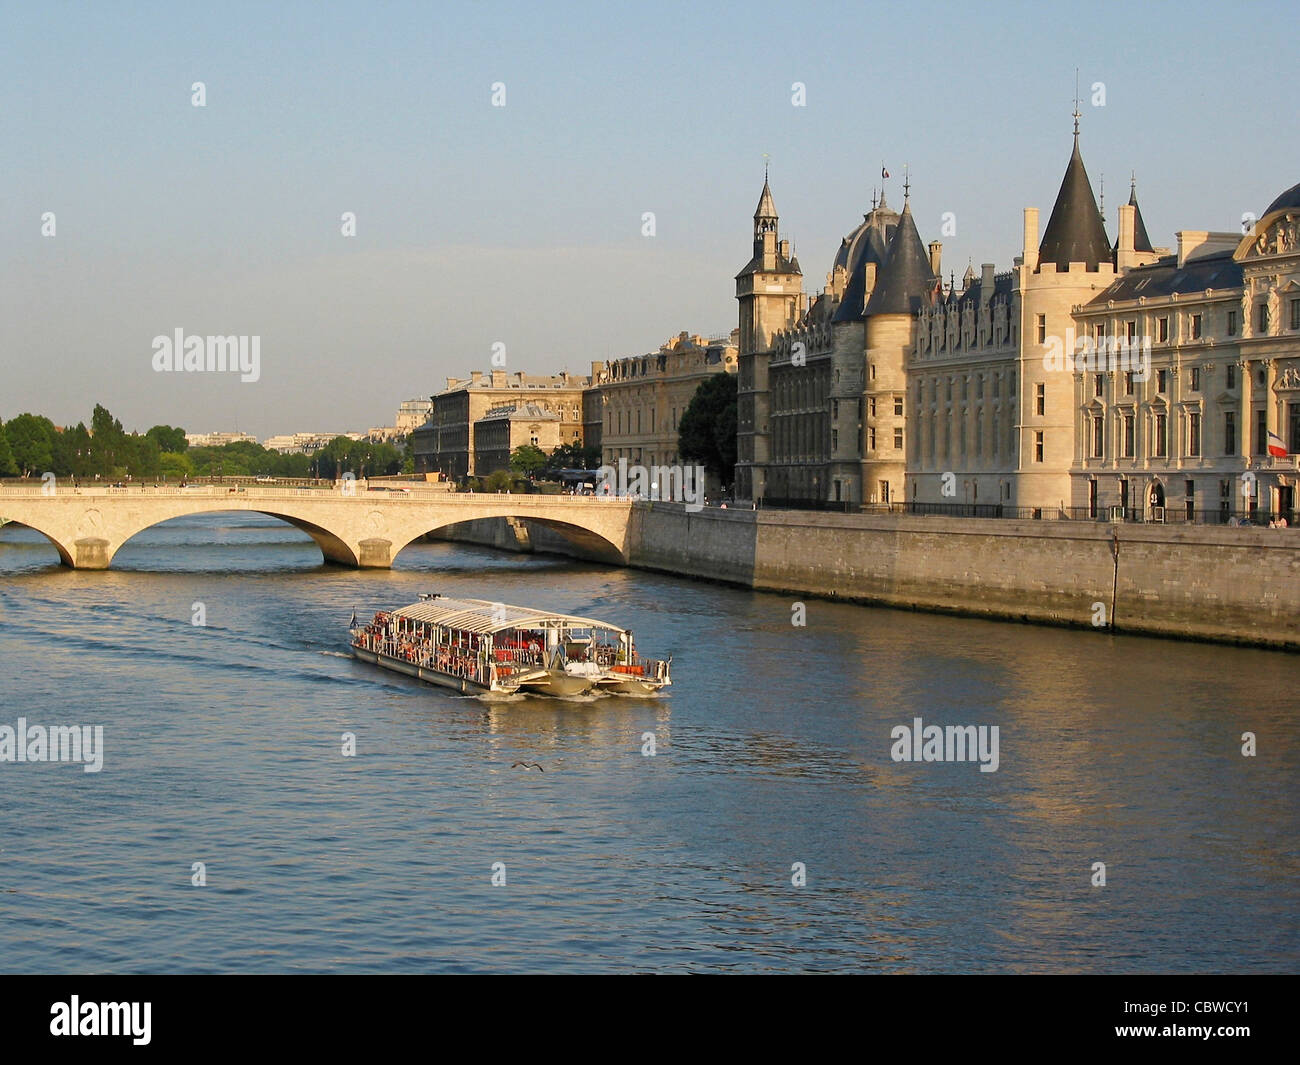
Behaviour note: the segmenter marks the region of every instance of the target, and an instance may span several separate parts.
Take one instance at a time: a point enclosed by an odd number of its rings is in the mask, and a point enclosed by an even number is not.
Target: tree
[[[547,463],[547,456],[540,448],[531,444],[524,444],[515,448],[510,457],[510,469],[531,478],[533,474],[545,467]]]
[[[0,423],[0,476],[13,476],[17,474],[18,470],[2,423]]]
[[[188,446],[184,429],[165,425],[155,425],[146,432],[145,436],[156,443],[160,453],[184,453]]]
[[[545,469],[549,472],[555,472],[565,469],[597,469],[601,464],[601,449],[596,446],[584,446],[577,440],[567,443],[563,443],[554,449],[546,463]]]
[[[482,487],[485,492],[497,492],[518,490],[523,486],[523,481],[519,474],[504,470],[497,470],[484,479]]]
[[[737,457],[737,383],[735,374],[719,373],[711,376],[699,386],[679,421],[679,453],[684,461],[698,462],[725,485],[731,484]]]
[[[13,461],[21,475],[25,477],[36,475],[51,470],[53,463],[53,446],[54,426],[48,419],[24,412],[5,424],[5,431]]]

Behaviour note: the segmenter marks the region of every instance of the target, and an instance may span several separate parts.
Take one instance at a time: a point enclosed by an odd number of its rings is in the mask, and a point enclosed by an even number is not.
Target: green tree
[[[711,376],[699,386],[679,421],[679,453],[684,461],[700,463],[726,486],[732,482],[737,455],[737,383],[735,374],[720,373]]]
[[[17,474],[18,470],[2,423],[0,423],[0,476],[13,476]]]
[[[529,477],[545,467],[547,463],[547,455],[538,447],[531,444],[523,444],[514,449],[510,457],[510,466],[511,470]]]
[[[496,470],[483,480],[482,490],[488,492],[516,491],[522,488],[524,482],[522,477],[517,473],[505,470]]]
[[[93,411],[91,427],[91,456],[90,471],[112,477],[125,468],[126,435],[121,424],[104,406],[97,404]]]
[[[147,431],[146,436],[157,444],[160,453],[184,453],[188,446],[184,429],[165,425],[155,425]]]
[[[164,452],[160,455],[159,466],[159,474],[170,481],[184,480],[194,476],[196,471],[193,460],[189,455],[172,452]]]
[[[5,432],[11,452],[12,460],[21,475],[25,477],[41,474],[52,469],[54,456],[53,439],[55,433],[53,425],[48,419],[24,412],[5,424]]]
[[[91,468],[91,438],[88,430],[83,422],[79,422],[74,428],[66,429],[62,435],[66,438],[68,460],[70,464],[70,473],[79,477],[84,477],[93,472]]]

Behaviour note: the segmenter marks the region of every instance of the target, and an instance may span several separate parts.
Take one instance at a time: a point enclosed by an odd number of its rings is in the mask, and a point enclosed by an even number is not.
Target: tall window
[[[1104,418],[1100,415],[1096,415],[1092,417],[1092,445],[1092,457],[1096,458],[1100,458],[1104,457]]]
[[[899,417],[903,416],[904,410],[904,399],[900,396],[896,396],[894,399],[894,414]]]
[[[1034,461],[1041,464],[1044,460],[1044,431],[1036,431],[1034,435],[1035,445],[1035,456]]]
[[[868,443],[869,449],[874,451],[876,447],[876,431],[874,427],[871,427],[868,431]]]
[[[1191,371],[1190,390],[1198,393],[1201,389],[1201,374],[1200,367],[1192,367]]]
[[[1168,387],[1168,370],[1162,369],[1157,371],[1157,391],[1162,394],[1167,393]]]
[[[873,418],[876,417],[877,409],[876,398],[872,397],[869,401],[869,416]]]
[[[1191,315],[1191,339],[1200,339],[1202,335],[1202,316],[1199,312]]]
[[[1103,396],[1104,390],[1104,375],[1099,373],[1094,375],[1094,395],[1098,397]]]
[[[1168,317],[1160,317],[1158,320],[1158,338],[1160,342],[1168,342]]]
[[[1127,322],[1126,331],[1126,337],[1129,342],[1133,342],[1136,338],[1137,323],[1136,320],[1131,320]]]
[[[1269,325],[1269,320],[1268,305],[1265,303],[1259,303],[1257,312],[1258,320],[1258,332],[1263,335],[1268,333]]]
[[[839,404],[837,399],[832,399],[832,419],[838,419],[839,415]]]
[[[1230,337],[1237,335],[1237,312],[1234,310],[1229,310],[1227,314],[1226,331],[1226,335]]]
[[[1226,389],[1231,390],[1236,389],[1236,366],[1229,362],[1226,366]]]
[[[1293,330],[1300,330],[1300,299],[1291,299],[1289,304],[1290,308],[1290,328]]]
[[[1188,455],[1195,457],[1201,455],[1201,415],[1195,412],[1190,414],[1189,421]]]
[[[897,450],[903,450],[903,432],[902,428],[895,428],[893,432],[894,442],[894,448]]]
[[[1040,383],[1036,385],[1036,413],[1041,416],[1045,414],[1045,384]]]
[[[1037,314],[1037,339],[1039,344],[1045,343],[1046,339],[1046,314]]]
[[[1155,429],[1154,452],[1156,457],[1167,457],[1167,415],[1163,413],[1156,413],[1155,418]]]
[[[1125,394],[1130,396],[1134,394],[1134,380],[1135,376],[1134,372],[1130,371],[1125,374]]]
[[[1232,411],[1226,411],[1224,415],[1224,455],[1235,455],[1237,451],[1236,414]]]
[[[1267,426],[1267,414],[1266,409],[1258,409],[1256,413],[1256,421],[1254,447],[1254,454],[1261,455],[1266,454]]]
[[[1125,414],[1123,422],[1123,456],[1127,458],[1134,458],[1134,439],[1135,419],[1133,414]]]

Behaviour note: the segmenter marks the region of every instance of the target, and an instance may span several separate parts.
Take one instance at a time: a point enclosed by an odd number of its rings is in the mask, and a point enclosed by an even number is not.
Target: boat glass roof
[[[558,622],[581,628],[598,628],[619,633],[626,631],[620,627],[604,621],[476,599],[457,599],[438,596],[392,611],[393,616],[479,633],[491,633]]]

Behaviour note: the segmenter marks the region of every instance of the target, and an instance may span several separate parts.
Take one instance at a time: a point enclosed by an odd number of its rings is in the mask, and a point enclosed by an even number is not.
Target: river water
[[[1049,629],[807,601],[805,626],[795,626],[792,598],[591,564],[442,543],[407,547],[391,572],[325,568],[316,545],[291,527],[256,515],[221,514],[178,520],[140,534],[100,573],[60,569],[54,549],[30,530],[0,529],[0,638],[5,698],[0,724],[103,725],[103,771],[49,762],[0,762],[0,971],[531,971],[1114,972],[1293,971],[1300,965],[1296,657],[1280,653]],[[673,657],[674,685],[666,697],[484,702],[383,673],[345,655],[348,618],[409,603],[426,590],[593,615],[633,628],[642,654]],[[891,729],[923,724],[999,726],[998,769],[983,773],[975,762],[894,762]],[[1242,756],[1242,733],[1255,733],[1256,756]],[[343,756],[343,733],[356,735],[356,756]]]

